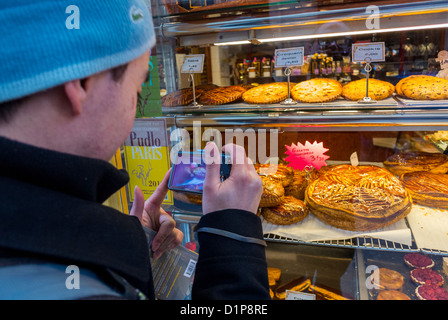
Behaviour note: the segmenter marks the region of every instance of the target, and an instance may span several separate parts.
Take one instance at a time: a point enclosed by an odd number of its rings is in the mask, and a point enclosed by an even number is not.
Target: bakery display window
[[[244,145],[263,181],[263,194],[259,210],[266,241],[272,299],[352,299],[389,300],[447,299],[448,227],[448,10],[447,1],[322,1],[184,1],[164,0],[151,2],[151,7],[158,32],[158,41],[155,53],[159,75],[161,116],[166,122],[172,150],[198,151],[211,139],[220,146],[229,141]],[[185,192],[173,192],[173,205],[167,207],[185,234],[185,243],[195,244],[194,226],[201,214],[201,195]],[[282,66],[278,50],[298,49],[299,63]],[[200,72],[184,71],[186,57],[200,56]]]

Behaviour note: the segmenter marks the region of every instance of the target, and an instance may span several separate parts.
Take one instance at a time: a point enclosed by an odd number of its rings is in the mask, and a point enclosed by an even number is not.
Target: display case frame
[[[341,21],[346,32],[344,36],[349,36],[361,30],[369,34],[401,32],[402,28],[409,30],[422,30],[436,28],[448,28],[448,1],[373,1],[372,4],[380,9],[379,21],[383,30],[367,30],[366,24],[372,17],[372,11],[367,10],[368,3],[346,6],[332,6],[329,10],[305,5],[305,1],[286,1],[273,3],[243,4],[236,7],[215,8],[169,13],[166,6],[159,2],[152,4],[154,18],[158,33],[157,53],[165,72],[164,88],[168,93],[180,89],[180,76],[176,62],[176,48],[190,48],[192,53],[205,48],[207,60],[219,57],[213,50],[222,45],[236,41],[248,41],[246,45],[256,50],[258,42],[262,43],[274,38],[283,38],[278,47],[288,46],[288,41],[300,41],[314,35],[318,38],[333,38],[339,36]],[[306,134],[340,132],[358,133],[363,132],[416,132],[421,133],[439,131],[448,131],[448,101],[407,101],[395,94],[386,100],[367,105],[340,100],[331,103],[309,104],[300,103],[291,107],[279,104],[261,105],[250,105],[239,102],[216,106],[181,106],[161,108],[169,133],[181,128],[193,135],[195,123],[199,122],[203,128],[213,128],[220,132],[230,129],[253,129],[257,132],[262,129],[274,129],[281,133],[302,133]],[[366,236],[356,236],[352,238],[337,240],[306,241],[266,232],[265,239],[275,247],[281,244],[341,250],[354,250],[355,299],[373,299],[364,285],[368,276],[365,271],[366,252],[407,254],[414,252],[441,257],[448,257],[448,250],[423,247],[417,244],[413,234],[411,243],[407,244]],[[174,207],[167,208],[185,235],[184,242],[196,241],[193,226],[199,221],[201,214]],[[442,153],[448,153],[447,147],[433,144]],[[199,145],[206,143],[199,137]]]

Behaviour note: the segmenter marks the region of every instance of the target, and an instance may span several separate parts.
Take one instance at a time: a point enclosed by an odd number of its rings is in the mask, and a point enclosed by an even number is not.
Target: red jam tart
[[[445,288],[433,285],[422,285],[418,287],[417,287],[415,291],[417,297],[421,300],[448,300],[448,292]]]
[[[418,284],[422,285],[426,284],[427,285],[431,285],[442,286],[444,282],[444,281],[443,277],[438,273],[428,268],[424,268],[426,269],[415,269],[411,271],[410,275],[412,280]]]
[[[432,268],[434,265],[434,261],[428,257],[424,255],[417,253],[409,253],[404,256],[404,262],[409,266],[413,268],[419,268],[417,269],[428,268]]]

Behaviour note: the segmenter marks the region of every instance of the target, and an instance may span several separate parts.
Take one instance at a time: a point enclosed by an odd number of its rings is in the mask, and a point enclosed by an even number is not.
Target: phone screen
[[[206,166],[202,159],[201,154],[189,153],[189,162],[188,159],[188,154],[187,156],[184,154],[182,162],[173,165],[171,173],[169,185],[169,189],[181,191],[191,192],[202,193],[206,172]]]
[[[173,165],[168,186],[170,190],[197,193],[202,193],[206,174],[206,165],[203,160],[203,153],[197,152],[190,153],[184,153],[183,155],[179,155]],[[229,158],[227,155],[223,155],[221,165],[221,180],[225,179],[230,175],[231,164],[229,164]],[[181,161],[179,161],[179,157],[182,157]]]

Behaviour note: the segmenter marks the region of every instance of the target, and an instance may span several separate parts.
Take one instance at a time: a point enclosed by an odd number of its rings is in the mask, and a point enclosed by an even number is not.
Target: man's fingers
[[[176,223],[169,215],[165,213],[160,215],[160,226],[156,236],[154,238],[151,247],[157,257],[165,251],[173,248],[181,243],[183,237],[183,233],[179,230],[175,228]]]
[[[217,185],[221,182],[220,175],[220,169],[221,155],[216,144],[211,142],[212,143],[208,143],[204,150],[204,162],[206,165],[206,176],[204,182],[204,190],[208,188],[212,188]]]
[[[145,208],[148,212],[149,211],[149,207],[153,206],[154,207],[160,207],[166,197],[168,190],[168,186],[171,169],[171,167],[167,172],[161,183],[159,185],[154,192],[145,203]]]
[[[134,200],[130,213],[131,216],[135,216],[142,222],[143,211],[145,202],[143,193],[141,189],[137,186],[135,186],[134,193]]]

